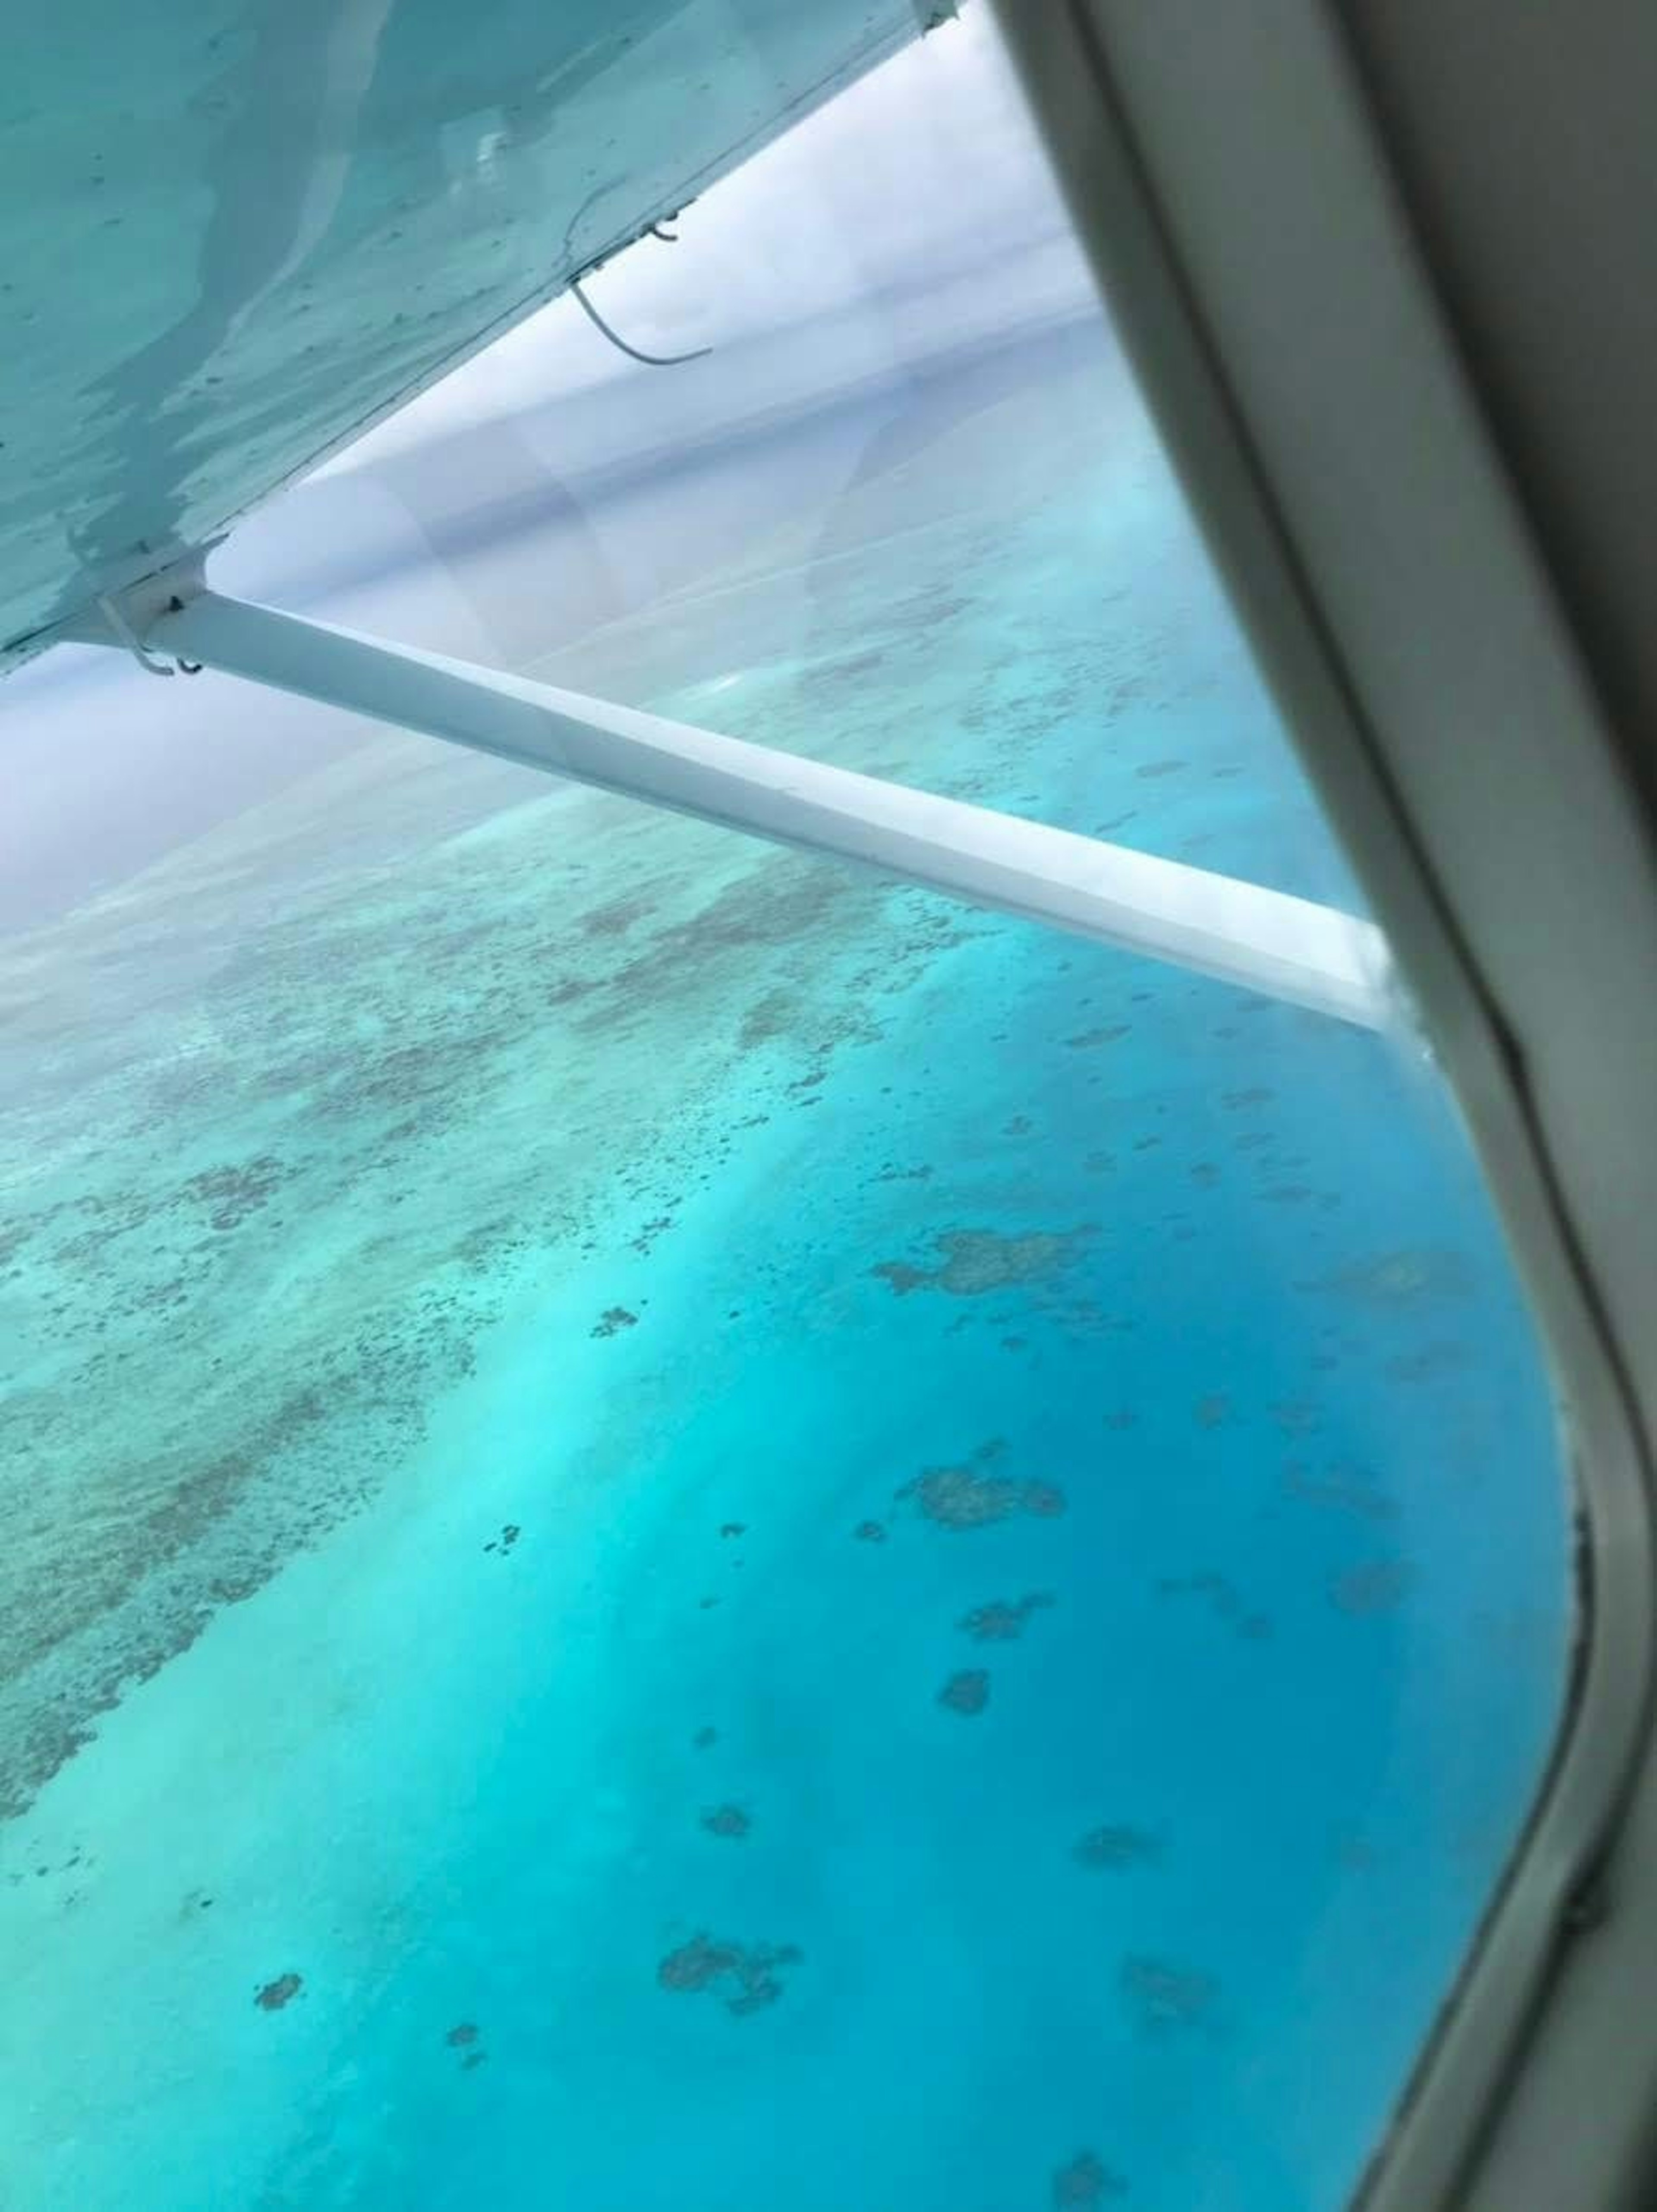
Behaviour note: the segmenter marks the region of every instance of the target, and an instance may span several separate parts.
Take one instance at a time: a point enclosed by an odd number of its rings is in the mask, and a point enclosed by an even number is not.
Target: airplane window
[[[1519,1840],[1559,1722],[1574,1625],[1569,1498],[1542,1355],[1454,1104],[1403,1009],[1379,1030],[205,675],[163,684],[115,657],[58,653],[0,696],[12,791],[3,842],[5,1543],[0,1550],[0,2144],[18,2212],[190,2212],[222,2206],[945,2212],[1335,2210],[1351,2200]],[[241,527],[215,567],[224,587],[1361,912],[1089,283],[985,15],[970,4],[587,281],[588,301],[644,366],[563,299]]]

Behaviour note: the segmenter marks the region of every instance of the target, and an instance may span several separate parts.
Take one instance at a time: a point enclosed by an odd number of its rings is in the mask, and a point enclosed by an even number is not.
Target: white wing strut
[[[987,906],[1189,969],[1358,1024],[1380,1028],[1391,1019],[1390,964],[1375,926],[1329,908],[1220,875],[434,654],[383,642],[204,590],[138,625],[144,643],[263,684],[318,699],[579,781],[792,846],[868,866],[976,905]]]

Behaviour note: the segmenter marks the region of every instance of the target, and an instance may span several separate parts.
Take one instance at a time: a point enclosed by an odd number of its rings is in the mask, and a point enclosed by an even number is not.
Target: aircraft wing
[[[52,0],[14,15],[0,129],[0,668],[101,593],[117,592],[215,537],[237,515],[457,364],[917,34],[937,11],[916,0]]]

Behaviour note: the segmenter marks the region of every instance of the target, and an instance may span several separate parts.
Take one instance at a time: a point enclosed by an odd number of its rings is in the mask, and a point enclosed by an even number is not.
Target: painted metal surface
[[[1384,945],[1374,926],[1316,903],[1199,869],[520,678],[203,591],[152,618],[134,609],[144,646],[572,779],[806,850],[883,871],[953,896],[1151,956],[1363,1026],[1385,1027],[1394,1008]]]
[[[489,0],[461,11],[442,0],[178,0],[138,8],[113,0],[70,0],[12,15],[0,137],[0,665],[100,592],[120,589],[219,533],[236,515],[526,313],[920,31],[913,0]]]

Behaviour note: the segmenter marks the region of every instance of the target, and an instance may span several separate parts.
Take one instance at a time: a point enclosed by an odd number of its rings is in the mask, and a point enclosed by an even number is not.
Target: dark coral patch
[[[959,1670],[950,1676],[938,1693],[937,1701],[940,1706],[964,1717],[977,1717],[986,1710],[990,1698],[990,1675],[985,1669]]]
[[[1065,1512],[1065,1493],[1055,1485],[1041,1480],[1025,1480],[980,1472],[976,1466],[929,1468],[895,1493],[901,1498],[913,1498],[922,1515],[936,1525],[955,1531],[991,1526],[1022,1513],[1041,1517],[1052,1517]]]
[[[1075,2209],[1099,2205],[1108,2197],[1120,2197],[1126,2192],[1126,2185],[1121,2177],[1109,2169],[1090,2151],[1083,2150],[1053,2175],[1051,2203],[1061,2212],[1075,2212]]]
[[[966,1634],[979,1641],[1003,1641],[1018,1638],[1033,1613],[1054,1603],[1051,1592],[1029,1593],[1017,1601],[992,1601],[972,1609],[957,1625]]]
[[[1314,1505],[1338,1509],[1376,1520],[1393,1518],[1398,1512],[1398,1502],[1381,1488],[1371,1470],[1347,1462],[1328,1462],[1319,1471],[1302,1462],[1290,1460],[1284,1465],[1284,1487],[1289,1495]]]
[[[1212,1570],[1182,1577],[1163,1577],[1156,1586],[1160,1597],[1191,1597],[1201,1601],[1217,1619],[1227,1625],[1238,1636],[1252,1642],[1269,1639],[1272,1633],[1272,1624],[1268,1615],[1250,1611],[1241,1593],[1228,1577]]]
[[[1392,1611],[1402,1603],[1414,1583],[1417,1571],[1410,1562],[1396,1559],[1368,1562],[1336,1575],[1330,1583],[1330,1596],[1338,1610],[1350,1615],[1370,1615]]]
[[[1204,2024],[1213,2011],[1219,1992],[1218,1982],[1211,1975],[1155,1957],[1130,1955],[1122,1961],[1120,1982],[1123,1993],[1142,2031],[1155,2034],[1193,2029]]]
[[[700,1933],[662,1958],[657,1971],[658,1984],[667,1991],[685,1994],[713,1993],[722,1997],[727,2010],[738,2018],[760,2010],[778,2000],[784,1990],[776,1970],[799,1963],[803,1954],[795,1946],[745,1945]]]
[[[1396,1249],[1345,1264],[1309,1287],[1327,1291],[1364,1305],[1385,1309],[1401,1307],[1424,1297],[1466,1297],[1473,1287],[1473,1273],[1463,1255],[1452,1250],[1424,1246]]]
[[[666,1955],[658,1966],[658,1981],[664,1989],[682,1993],[698,1993],[712,1986],[719,1978],[735,1971],[743,1955],[737,1945],[716,1942],[705,1934],[700,1934]]]
[[[900,1296],[928,1288],[955,1297],[976,1297],[992,1291],[1038,1283],[1059,1273],[1073,1262],[1080,1245],[1096,1233],[1091,1224],[1065,1232],[1033,1231],[1012,1236],[983,1230],[953,1231],[937,1236],[931,1241],[943,1257],[938,1265],[927,1268],[901,1261],[883,1262],[871,1270]]]
[[[1072,1855],[1079,1864],[1092,1870],[1120,1872],[1160,1860],[1163,1850],[1162,1838],[1153,1832],[1126,1824],[1105,1825],[1092,1830],[1082,1837],[1072,1848]]]

